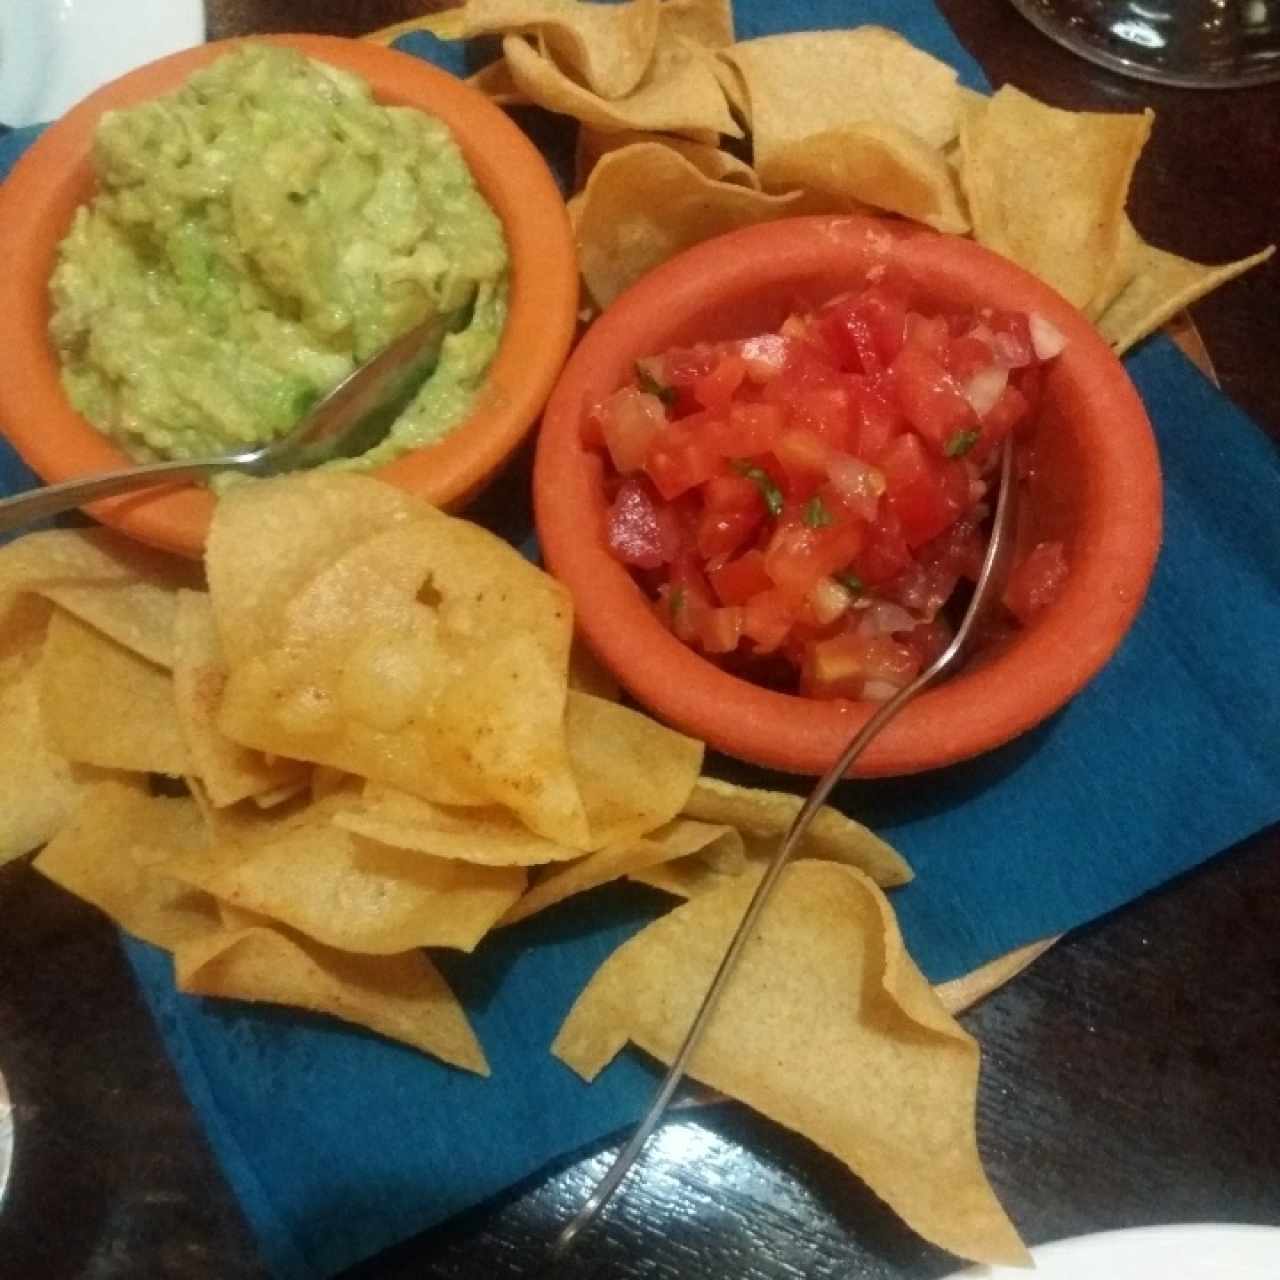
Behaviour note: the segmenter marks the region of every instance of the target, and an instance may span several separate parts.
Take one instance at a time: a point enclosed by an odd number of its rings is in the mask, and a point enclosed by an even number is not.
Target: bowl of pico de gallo
[[[974,757],[1041,723],[1082,689],[1116,650],[1140,608],[1160,548],[1160,461],[1142,402],[1119,361],[1085,317],[1040,280],[971,241],[880,218],[829,216],[786,219],[732,233],[687,250],[638,281],[593,323],[564,369],[543,418],[533,481],[537,526],[546,563],[572,592],[580,634],[641,706],[722,752],[776,769],[822,773],[859,725],[946,646],[982,559],[1001,442],[1013,435],[1021,495],[1017,552],[1003,607],[968,666],[916,698],[866,751],[853,770],[861,777],[913,773]]]

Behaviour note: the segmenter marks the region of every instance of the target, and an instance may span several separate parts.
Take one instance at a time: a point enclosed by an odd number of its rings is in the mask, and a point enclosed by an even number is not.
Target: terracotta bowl
[[[334,37],[288,35],[262,37],[363,76],[383,104],[415,106],[445,121],[459,143],[479,188],[504,224],[512,266],[508,321],[474,413],[442,442],[408,453],[377,472],[383,478],[449,508],[462,504],[496,472],[528,432],[552,387],[573,338],[578,299],[577,269],[571,232],[559,191],[539,152],[501,110],[463,82],[413,57],[379,45]],[[75,210],[94,193],[90,143],[102,113],[170,92],[234,45],[228,41],[209,44],[154,62],[102,88],[49,128],[24,155],[0,190],[0,241],[11,249],[0,316],[0,429],[38,475],[49,484],[128,465],[129,458],[71,407],[61,389],[55,352],[48,340],[48,285],[57,249]],[[196,557],[202,549],[215,500],[204,488],[185,484],[104,501],[89,508],[93,516],[147,543]]]
[[[678,640],[656,617],[642,589],[607,550],[601,457],[582,443],[586,409],[631,378],[635,359],[696,341],[735,338],[777,327],[787,313],[858,287],[885,272],[906,282],[917,305],[962,308],[979,305],[1041,313],[1066,335],[1067,347],[1050,368],[1039,425],[1041,462],[1026,499],[1040,538],[1062,539],[1071,571],[1060,597],[1002,651],[921,695],[874,742],[853,771],[861,776],[906,774],[966,759],[1006,742],[1058,710],[1094,676],[1117,648],[1140,607],[1157,556],[1161,527],[1161,482],[1157,451],[1140,398],[1118,360],[1082,315],[1039,280],[970,241],[864,217],[794,218],[736,232],[691,249],[648,275],[615,301],[586,334],[565,368],[544,414],[533,481],[538,532],[547,563],[573,594],[579,629],[591,648],[637,700],[657,716],[725,753],[774,768],[808,774],[823,773],[874,707],[866,702],[814,700],[764,689],[727,673]]]

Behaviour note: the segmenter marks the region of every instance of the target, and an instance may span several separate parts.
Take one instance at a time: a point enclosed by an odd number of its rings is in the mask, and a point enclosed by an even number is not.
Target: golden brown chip
[[[568,676],[568,688],[616,703],[621,697],[620,686],[611,673],[607,671],[585,644],[575,638],[571,649]]]
[[[70,892],[102,910],[124,930],[147,942],[168,949],[219,929],[216,905],[209,896],[167,876],[166,867],[171,860],[207,846],[208,835],[199,809],[193,799],[153,797],[139,782],[103,781],[87,789],[76,814],[35,859],[35,869]]]
[[[572,766],[587,815],[590,839],[580,847],[592,850],[633,840],[667,823],[681,812],[697,779],[704,755],[704,745],[628,707],[572,690],[568,697],[566,728]]]
[[[201,592],[180,592],[174,626],[174,695],[179,727],[194,770],[214,806],[230,805],[250,796],[266,808],[308,784],[308,770],[300,762],[278,757],[271,760],[226,738],[217,727],[216,718],[227,674],[209,597]]]
[[[954,69],[914,47],[896,33],[873,25],[850,30],[788,33],[737,43],[719,55],[738,70],[745,86],[752,132],[754,164],[768,188],[778,186],[771,175],[775,157],[797,144],[815,136],[861,124],[890,125],[909,132],[927,146],[940,150],[955,136],[962,102]]]
[[[735,39],[732,0],[662,0],[661,19],[664,29],[710,49],[731,45]]]
[[[581,271],[592,298],[602,308],[645,273],[687,247],[719,234],[780,217],[792,211],[792,197],[764,194],[734,182],[710,179],[685,157],[660,143],[638,143],[607,154],[598,161],[577,204],[574,221]]]
[[[144,659],[71,614],[58,610],[52,616],[40,665],[40,707],[46,732],[54,749],[70,761],[109,769],[182,775],[191,772],[190,758],[180,732],[171,672]]]
[[[572,896],[659,865],[698,854],[713,859],[723,852],[741,857],[741,837],[731,828],[714,826],[685,819],[677,819],[640,839],[606,847],[585,857],[551,871],[536,882],[513,906],[499,923],[509,925],[529,917]]]
[[[456,17],[460,36],[524,33],[538,36],[557,67],[595,94],[607,99],[621,98],[636,88],[653,58],[659,23],[659,0],[626,0],[611,4],[583,3],[579,0],[467,0]]]
[[[1008,85],[1003,87],[983,106],[965,110],[961,135],[960,173],[976,240],[1033,272],[1081,309],[1088,309],[1124,274],[1116,265],[1130,246],[1124,209],[1132,173],[1151,128],[1153,113],[1092,113],[1064,111],[1039,102]]]
[[[353,798],[334,812],[332,821],[343,829],[399,849],[412,850],[434,857],[456,859],[484,866],[531,866],[581,857],[584,850],[556,843],[534,833],[509,810],[493,806],[460,808],[436,805],[411,794],[371,783],[360,797]]]
[[[944,232],[959,234],[970,229],[954,174],[943,153],[899,125],[877,121],[865,121],[836,128],[775,148],[762,175],[770,188],[781,191],[804,190],[811,205],[835,212],[856,212],[871,208],[896,213]]]
[[[974,1133],[979,1047],[947,1013],[905,950],[888,902],[871,881],[851,867],[807,860],[786,869],[691,1062],[692,1077],[753,1107],[840,1158],[923,1237],[961,1256],[983,1262],[1027,1264],[1030,1258],[984,1177]],[[672,1061],[759,879],[746,874],[671,911],[619,948],[598,971],[578,999],[555,1041],[553,1052],[586,1079],[593,1079],[629,1040],[664,1063]]]
[[[421,518],[363,542],[319,573],[285,608],[280,643],[233,667],[224,695],[219,724],[233,740],[273,753],[330,765],[413,792],[437,803],[496,802],[514,809],[532,829],[557,842],[585,847],[586,820],[570,768],[564,733],[564,709],[573,615],[565,589],[493,534],[425,507]]]
[[[43,627],[26,631],[20,648],[14,636],[11,650],[0,659],[0,865],[38,848],[59,831],[74,812],[87,786],[108,776],[103,771],[72,764],[50,748],[39,707],[40,656],[43,645]]]
[[[712,66],[713,57],[705,48],[660,27],[652,60],[637,87],[625,97],[608,100],[579,85],[520,36],[506,36],[503,41],[503,53],[513,81],[529,100],[551,111],[567,115],[601,130],[631,129],[674,133],[704,141],[713,141],[717,135],[741,136]]]
[[[802,806],[801,798],[792,794],[739,786],[714,778],[699,778],[683,808],[684,815],[700,821],[731,826],[750,837],[772,840],[784,835]],[[866,828],[828,805],[818,811],[795,853],[796,857],[846,863],[864,872],[883,888],[907,884],[915,875],[901,854]],[[771,846],[754,852],[767,855],[773,851]]]
[[[174,967],[177,989],[192,994],[282,1004],[333,1016],[407,1044],[455,1066],[487,1076],[489,1072],[483,1051],[458,1001],[435,966],[421,950],[386,956],[354,955],[323,946],[273,925],[270,921],[239,913],[246,923],[185,941],[174,950]]]
[[[504,107],[528,105],[528,100],[516,85],[503,58],[499,57],[468,77],[467,82],[471,87],[482,93],[496,104]]]
[[[658,864],[627,873],[628,879],[679,898],[688,899],[721,887],[737,873],[719,869],[696,855]]]
[[[166,872],[230,905],[275,919],[330,947],[363,954],[388,955],[430,945],[470,951],[525,889],[525,872],[519,867],[486,867],[394,849],[362,838],[331,824],[332,807],[342,801],[334,798],[289,814],[282,820],[272,812],[219,810],[216,815],[213,852],[186,856],[168,865]]]
[[[583,187],[595,166],[604,155],[631,145],[645,143],[662,145],[679,154],[705,176],[715,181],[731,182],[756,190],[760,188],[759,177],[748,164],[730,153],[715,146],[660,134],[632,131],[604,132],[581,125],[578,132],[575,160],[575,185],[579,190]]]
[[[311,472],[235,486],[218,500],[204,556],[206,571],[223,650],[232,666],[275,644],[284,607],[319,570],[330,565],[346,551],[381,532],[420,515],[426,503],[374,478],[347,473]]]
[[[1271,246],[1247,258],[1221,265],[1201,264],[1141,243],[1137,251],[1135,272],[1127,285],[1102,313],[1097,322],[1098,328],[1118,353],[1122,353],[1162,326],[1180,311],[1222,284],[1269,259],[1275,250]]]
[[[82,619],[126,648],[159,665],[171,666],[173,621],[178,586],[190,584],[194,571],[190,566],[102,529],[57,529],[30,534],[0,548],[0,634],[9,627],[9,612],[20,606],[26,594],[35,593]]]

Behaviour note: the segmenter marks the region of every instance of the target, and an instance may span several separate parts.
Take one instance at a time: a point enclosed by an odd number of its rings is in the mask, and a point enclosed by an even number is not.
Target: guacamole
[[[99,194],[77,212],[52,276],[51,336],[61,359],[63,385],[76,408],[138,460],[205,456],[276,438],[352,368],[422,318],[476,298],[469,325],[447,338],[439,366],[384,441],[354,465],[378,465],[417,445],[438,440],[465,416],[498,344],[506,313],[508,257],[501,224],[478,191],[447,126],[417,109],[378,106],[363,80],[279,46],[248,44],[201,70],[173,95],[104,116],[94,142]]]

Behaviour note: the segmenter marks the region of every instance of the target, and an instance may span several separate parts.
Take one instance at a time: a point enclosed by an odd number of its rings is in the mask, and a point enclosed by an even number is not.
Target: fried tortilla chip
[[[468,77],[467,82],[471,87],[482,93],[496,104],[504,107],[528,105],[529,101],[516,85],[503,58],[499,57]]]
[[[979,1047],[946,1012],[904,949],[891,909],[876,885],[852,867],[806,860],[787,868],[693,1057],[689,1074],[806,1137],[844,1162],[917,1233],[962,1257],[989,1263],[1028,1264],[1030,1258],[986,1180],[974,1131]],[[671,911],[616,950],[578,998],[555,1042],[553,1052],[587,1080],[593,1079],[629,1041],[666,1063],[672,1061],[754,890],[758,877],[744,875]]]
[[[575,187],[580,190],[584,187],[592,171],[603,156],[629,146],[641,144],[661,145],[679,154],[705,176],[714,181],[730,182],[755,190],[760,188],[760,178],[747,163],[730,153],[712,145],[650,132],[627,131],[604,132],[581,125],[578,132],[575,160]]]
[[[1064,111],[1039,102],[1008,85],[1003,87],[983,107],[971,106],[963,113],[960,155],[960,180],[968,201],[975,239],[1037,275],[1082,310],[1087,310],[1124,276],[1116,261],[1130,251],[1125,204],[1133,171],[1151,128],[1153,113],[1097,113]]]
[[[193,568],[103,529],[54,529],[30,534],[0,548],[0,634],[8,627],[7,618],[28,593],[36,593],[98,629],[124,647],[160,666],[172,665],[172,637],[177,588],[193,583]]]
[[[712,179],[677,151],[659,143],[639,143],[605,154],[596,165],[573,213],[582,276],[594,301],[602,308],[648,271],[687,247],[719,234],[786,215],[792,210],[792,196],[766,194],[743,186],[738,182]]]
[[[582,849],[587,839],[586,818],[569,763],[563,722],[573,612],[565,589],[490,532],[425,507],[416,521],[370,538],[329,565],[284,609],[279,643],[232,667],[219,716],[220,727],[231,739],[267,752],[332,766],[389,784],[437,803],[497,802],[515,810],[531,828],[550,839]]]
[[[201,592],[180,592],[174,627],[174,696],[179,726],[194,772],[198,775],[210,800],[216,806],[229,805],[251,796],[263,807],[270,807],[308,784],[308,769],[300,762],[278,757],[271,759],[228,740],[217,727],[216,718],[227,674],[209,597]]]
[[[557,67],[593,93],[609,100],[624,97],[637,87],[653,59],[659,23],[659,0],[626,0],[611,4],[583,3],[579,0],[467,0],[456,17],[460,36],[536,34]]]
[[[735,37],[732,0],[662,0],[661,13],[662,26],[668,31],[709,49],[721,48],[732,44]]]
[[[537,881],[514,905],[498,924],[509,925],[529,917],[579,893],[662,864],[700,854],[705,858],[715,858],[723,852],[741,857],[741,836],[731,828],[700,823],[685,819],[678,819],[642,838],[605,848],[550,872]]]
[[[427,504],[373,477],[346,473],[310,472],[236,486],[218,499],[206,547],[205,567],[223,650],[231,666],[260,653],[276,642],[283,609],[309,579],[353,547],[379,533],[419,516]]]
[[[1218,265],[1201,264],[1141,243],[1136,253],[1136,268],[1128,284],[1101,314],[1096,325],[1118,353],[1122,353],[1165,324],[1176,314],[1219,286],[1269,259],[1274,251],[1274,245],[1236,262]]]
[[[764,177],[769,188],[782,191],[802,190],[810,206],[836,212],[878,209],[896,213],[944,232],[959,234],[970,230],[954,173],[941,151],[925,143],[900,125],[878,121],[862,121],[779,146],[772,152]]]
[[[490,1074],[484,1053],[458,1001],[435,966],[420,950],[385,956],[354,955],[323,946],[246,913],[236,913],[249,922],[183,941],[173,953],[177,989],[192,994],[286,1005],[332,1016],[404,1043],[455,1066],[486,1076]]]
[[[772,842],[785,834],[802,806],[802,799],[792,794],[739,786],[714,778],[700,777],[681,811],[684,815],[703,822],[733,826],[746,836]],[[844,863],[863,871],[882,887],[895,887],[909,882],[914,874],[902,855],[866,828],[828,805],[817,812],[794,855],[798,858],[815,859]],[[756,853],[771,854],[772,844]]]
[[[570,757],[587,817],[590,839],[580,847],[592,850],[633,840],[674,819],[686,804],[701,769],[705,748],[700,741],[687,737],[630,708],[571,689],[568,696],[566,726]]]
[[[747,94],[755,166],[767,187],[777,188],[772,168],[777,158],[810,138],[862,124],[888,125],[912,134],[923,144],[940,151],[957,135],[962,97],[954,69],[916,48],[896,33],[873,25],[849,30],[800,32],[769,36],[733,45],[719,55],[739,71]]]
[[[233,906],[272,918],[325,945],[341,950],[369,955],[390,955],[429,945],[469,951],[519,897],[525,888],[525,872],[519,867],[484,867],[444,858],[432,858],[375,843],[331,824],[331,806],[341,801],[331,799],[291,813],[281,822],[270,813],[218,811],[212,853],[201,851],[169,863],[166,873]]]
[[[191,772],[190,758],[180,730],[171,673],[135,654],[72,614],[59,610],[52,615],[40,666],[40,704],[45,730],[54,749],[70,761],[111,769],[181,775]]]
[[[701,46],[660,27],[652,59],[636,89],[624,97],[608,100],[579,85],[519,35],[504,37],[503,54],[514,84],[535,104],[602,130],[643,130],[673,133],[703,141],[713,141],[719,134],[740,137],[742,133],[732,116],[713,66],[713,56]]]
[[[414,850],[433,857],[457,859],[483,866],[530,866],[580,858],[584,850],[552,842],[528,829],[510,810],[494,806],[457,808],[435,805],[419,797],[377,784],[368,784],[362,797],[354,798],[333,813],[332,822],[346,830],[399,849]]]
[[[140,782],[103,781],[88,788],[74,818],[49,843],[33,862],[36,870],[65,889],[102,910],[125,931],[149,943],[170,950],[184,942],[203,937],[220,927],[213,898],[169,877],[165,869],[170,861],[207,846],[208,834],[198,806],[192,799],[152,797]]]

